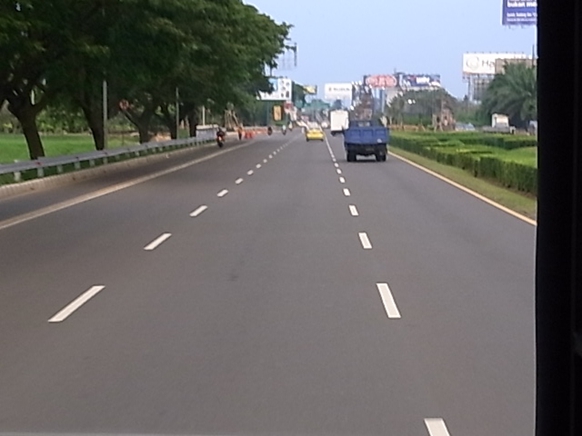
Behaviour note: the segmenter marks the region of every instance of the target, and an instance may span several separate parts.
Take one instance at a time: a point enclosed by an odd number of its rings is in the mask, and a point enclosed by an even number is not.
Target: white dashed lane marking
[[[257,164],[256,167],[258,169],[259,169],[263,166],[261,164]]]
[[[351,193],[349,189],[345,188],[343,190],[344,195],[347,197],[351,196]]]
[[[247,175],[251,176],[255,173],[254,172],[253,170],[249,170],[247,173]]]
[[[350,205],[349,208],[351,215],[355,217],[359,216],[359,212],[356,206],[354,205]]]
[[[379,292],[387,314],[388,318],[393,319],[400,319],[401,315],[399,310],[397,306],[391,291],[387,283],[377,283],[377,287]]]
[[[144,247],[144,250],[148,251],[152,251],[156,249],[158,247],[164,242],[169,239],[172,235],[171,233],[164,233],[149,244]]]
[[[344,177],[339,177],[339,181],[341,184],[345,184],[346,181]]]
[[[428,418],[423,421],[425,421],[425,425],[427,429],[430,436],[450,436],[449,432],[445,423],[443,419],[439,418]]]
[[[240,185],[242,182],[243,184],[244,179],[242,178],[240,178],[236,180],[235,183],[235,184]]]
[[[84,304],[101,291],[106,287],[104,286],[98,285],[92,287],[68,305],[47,321],[50,323],[58,323],[63,321],[67,318]]]
[[[221,191],[216,195],[220,198],[221,198],[227,195],[229,191],[225,189]]]
[[[189,215],[192,217],[198,217],[208,209],[208,206],[204,205],[203,205],[199,207]]]
[[[372,245],[366,232],[360,232],[359,235],[360,240],[361,244],[364,249],[368,250],[372,249]]]

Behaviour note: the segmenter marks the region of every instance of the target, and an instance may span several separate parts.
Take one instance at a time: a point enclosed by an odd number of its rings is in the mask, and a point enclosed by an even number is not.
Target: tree
[[[508,115],[513,125],[527,127],[527,123],[531,120],[537,119],[537,89],[536,68],[527,66],[523,64],[510,64],[505,66],[505,73],[496,75],[486,91],[482,103],[482,111],[489,119],[493,113],[502,113]]]
[[[62,90],[60,86],[64,75],[71,77],[76,73],[75,69],[66,69],[67,61],[71,53],[92,51],[90,41],[79,36],[87,34],[87,26],[100,12],[102,5],[115,0],[8,0],[0,3],[0,57],[3,61],[0,65],[0,104],[4,101],[8,102],[8,110],[18,119],[27,142],[31,159],[45,156],[36,121],[39,114]]]
[[[5,0],[0,5],[0,107],[5,100],[8,108],[19,120],[26,138],[31,158],[43,156],[44,152],[36,123],[37,115],[50,104],[58,114],[67,109],[74,113],[81,110],[93,135],[96,149],[104,148],[102,93],[103,80],[108,82],[108,112],[112,117],[120,111],[137,127],[142,142],[148,141],[160,125],[166,125],[173,137],[177,136],[175,117],[176,89],[180,94],[180,116],[196,128],[198,107],[207,103],[219,113],[229,104],[245,104],[260,91],[268,91],[270,86],[265,70],[276,67],[275,59],[284,48],[290,26],[278,23],[238,0]]]

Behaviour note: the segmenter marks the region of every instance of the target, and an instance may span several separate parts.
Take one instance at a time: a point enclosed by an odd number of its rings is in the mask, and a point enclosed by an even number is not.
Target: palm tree
[[[537,119],[537,86],[536,69],[522,64],[510,64],[505,66],[505,73],[496,75],[486,91],[482,103],[482,109],[489,118],[494,113],[502,113],[508,115],[512,124],[526,126],[529,121]]]

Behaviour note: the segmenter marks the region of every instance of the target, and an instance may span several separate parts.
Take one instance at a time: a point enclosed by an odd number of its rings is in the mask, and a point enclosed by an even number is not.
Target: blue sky
[[[391,74],[395,69],[409,73],[436,73],[441,75],[443,85],[455,96],[462,97],[467,93],[467,87],[462,78],[462,55],[466,52],[516,52],[530,54],[536,41],[536,27],[516,28],[504,28],[501,24],[502,0],[306,0],[249,0],[245,2],[253,5],[279,22],[284,21],[295,26],[290,36],[298,45],[298,67],[292,70],[278,72],[304,84],[315,84],[322,88],[324,83],[360,81],[364,74]]]

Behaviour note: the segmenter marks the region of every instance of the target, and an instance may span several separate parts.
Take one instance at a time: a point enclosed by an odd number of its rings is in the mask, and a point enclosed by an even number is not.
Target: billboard
[[[518,26],[537,25],[537,0],[503,0],[502,15],[502,25],[507,26],[520,25]]]
[[[400,74],[399,79],[399,84],[402,89],[407,90],[424,90],[438,88],[442,88],[441,81],[441,76],[438,74]]]
[[[270,101],[290,100],[292,92],[292,83],[291,79],[285,78],[269,78],[270,82],[273,88],[273,92],[268,93],[259,92],[259,100]]]
[[[325,84],[324,93],[324,98],[327,100],[351,100],[352,96],[352,83],[329,83]]]
[[[383,89],[392,88],[396,87],[398,83],[396,78],[392,75],[372,75],[364,77],[364,83],[368,86],[375,89]]]
[[[526,59],[497,59],[495,62],[495,74],[501,74],[505,72],[505,66],[513,64],[522,64],[530,68],[536,66],[536,61],[532,58],[528,58]]]
[[[526,59],[528,55],[516,53],[465,53],[463,56],[463,75],[495,75],[495,63],[497,59]]]

